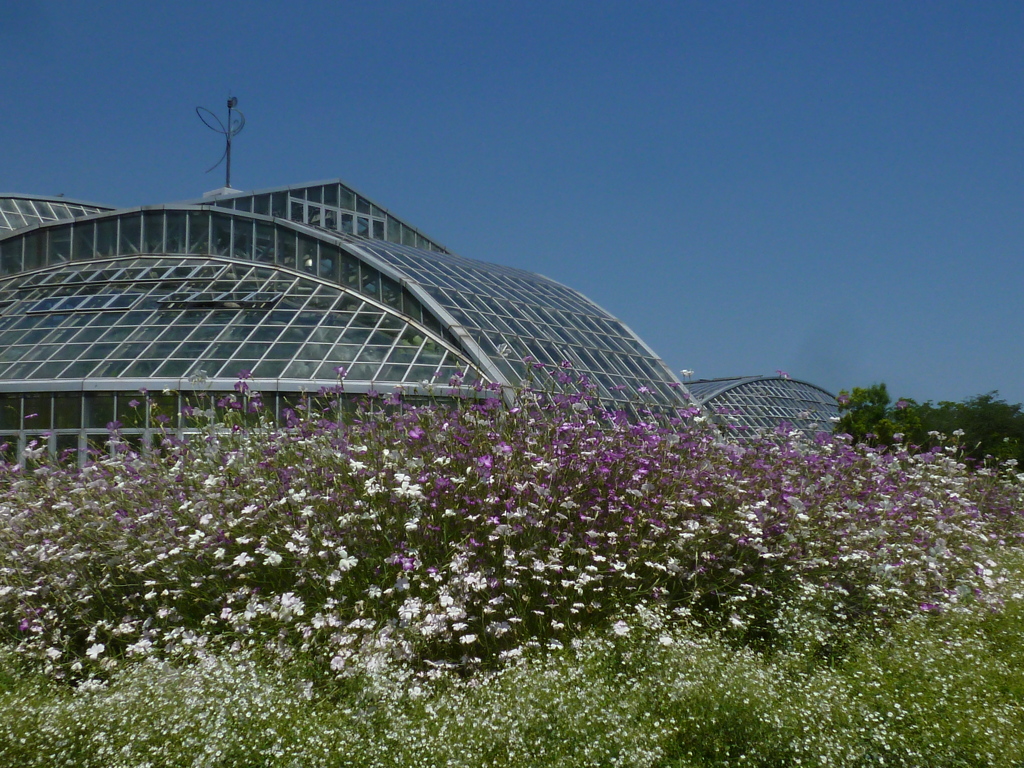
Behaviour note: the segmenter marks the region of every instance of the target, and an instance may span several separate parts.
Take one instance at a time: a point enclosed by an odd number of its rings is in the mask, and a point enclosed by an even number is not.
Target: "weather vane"
[[[237,107],[238,99],[232,96],[227,101],[228,116],[227,126],[211,111],[203,107],[197,107],[196,112],[198,116],[208,128],[225,136],[226,140],[226,147],[224,153],[218,161],[206,171],[208,173],[216,168],[226,159],[226,178],[225,187],[230,188],[231,172],[231,150],[232,138],[240,133],[246,124],[244,115]],[[204,114],[210,117],[216,124],[211,123]]]

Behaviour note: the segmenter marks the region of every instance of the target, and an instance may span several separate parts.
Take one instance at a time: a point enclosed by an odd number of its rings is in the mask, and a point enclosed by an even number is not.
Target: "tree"
[[[864,388],[854,387],[852,392],[841,391],[838,398],[841,417],[834,431],[851,435],[855,440],[890,446],[900,436],[899,440],[921,446],[927,440],[927,433],[919,414],[920,407],[914,400],[902,398],[893,403],[884,382]]]
[[[1024,412],[1021,404],[1010,404],[998,396],[998,392],[994,391],[958,402],[941,401],[936,406],[928,402],[921,406],[921,418],[927,429],[949,435],[962,431],[959,436],[965,455],[980,463],[990,456],[997,460],[1015,458],[1019,461],[1024,461]]]
[[[884,382],[864,388],[855,387],[850,392],[842,390],[838,398],[841,417],[834,431],[851,435],[856,440],[878,445],[891,445],[899,439],[906,444],[926,449],[940,445],[945,438],[956,438],[962,447],[964,457],[978,465],[991,458],[1000,461],[1013,458],[1024,464],[1024,405],[1008,403],[995,391],[969,398],[961,402],[941,401],[937,404],[927,401],[922,404],[908,398],[902,398],[893,403]]]

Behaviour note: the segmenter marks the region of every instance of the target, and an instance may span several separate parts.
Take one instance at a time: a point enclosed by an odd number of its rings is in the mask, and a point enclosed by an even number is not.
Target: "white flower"
[[[279,616],[281,620],[288,621],[294,616],[300,616],[304,614],[304,602],[292,592],[287,592],[280,596],[280,607]]]
[[[101,643],[98,643],[93,645],[86,651],[86,655],[91,659],[95,661],[105,650],[105,645]]]
[[[233,565],[237,567],[243,567],[253,560],[247,553],[244,552],[239,555],[233,560]]]
[[[282,561],[282,556],[278,553],[274,551],[268,551],[265,555],[265,560],[266,564],[271,566],[275,566],[279,565]]]
[[[354,567],[358,561],[356,557],[349,555],[344,548],[339,548],[337,551],[340,558],[338,564],[339,568],[342,572],[347,571]]]
[[[459,639],[462,644],[471,644],[477,641],[477,637],[475,634],[465,634],[467,635],[462,635]]]
[[[625,636],[629,633],[629,626],[623,621],[622,620],[615,622],[612,627],[612,630],[615,635],[620,637]]]

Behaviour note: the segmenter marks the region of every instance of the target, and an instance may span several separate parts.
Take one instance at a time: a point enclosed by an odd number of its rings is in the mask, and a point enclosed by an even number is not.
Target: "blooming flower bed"
[[[509,408],[484,389],[454,407],[369,399],[351,414],[328,392],[278,426],[259,420],[259,397],[242,385],[232,398],[194,403],[198,431],[184,440],[167,433],[152,452],[134,453],[112,436],[115,452],[78,469],[31,454],[24,464],[0,466],[0,628],[8,662],[52,680],[91,685],[231,658],[257,659],[269,669],[298,665],[316,686],[384,675],[408,695],[453,675],[462,680],[501,679],[540,653],[577,652],[591,642],[644,643],[666,637],[665,647],[712,641],[778,659],[792,653],[816,663],[845,661],[858,641],[913,623],[965,611],[999,611],[1016,577],[1001,566],[1000,553],[1024,536],[1022,478],[1012,466],[967,471],[953,446],[925,453],[869,449],[823,435],[813,445],[789,435],[739,444],[725,441],[693,411],[640,423],[603,411],[585,380],[559,394],[526,392]]]

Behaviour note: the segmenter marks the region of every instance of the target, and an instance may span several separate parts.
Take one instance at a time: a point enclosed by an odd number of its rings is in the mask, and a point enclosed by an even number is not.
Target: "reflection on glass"
[[[204,212],[191,212],[188,214],[189,220],[189,253],[194,254],[205,254],[209,252],[209,246],[210,242],[209,238],[210,216]]]
[[[69,227],[61,227],[59,228],[50,230],[48,234],[48,263],[52,265],[69,261],[71,253],[71,232]]]
[[[317,241],[301,236],[298,238],[299,248],[298,258],[299,260],[299,269],[310,274],[317,274],[318,269],[317,264]]]
[[[248,219],[242,218],[237,218],[233,220],[233,237],[232,253],[235,258],[242,259],[248,259],[252,258],[252,233],[253,225]]]
[[[256,222],[256,243],[254,253],[255,260],[273,263],[275,259],[275,230],[272,225],[261,222]]]
[[[178,212],[168,212],[166,216],[166,241],[165,245],[167,253],[185,253],[185,214]]]
[[[277,252],[277,263],[290,268],[294,269],[296,265],[295,258],[296,254],[295,235],[287,230],[282,230],[278,233]]]
[[[212,238],[210,251],[212,255],[228,255],[231,243],[231,219],[227,216],[216,214],[212,216]]]
[[[36,269],[45,266],[45,232],[39,232],[38,231],[29,235],[24,238],[24,262],[26,270]]]

